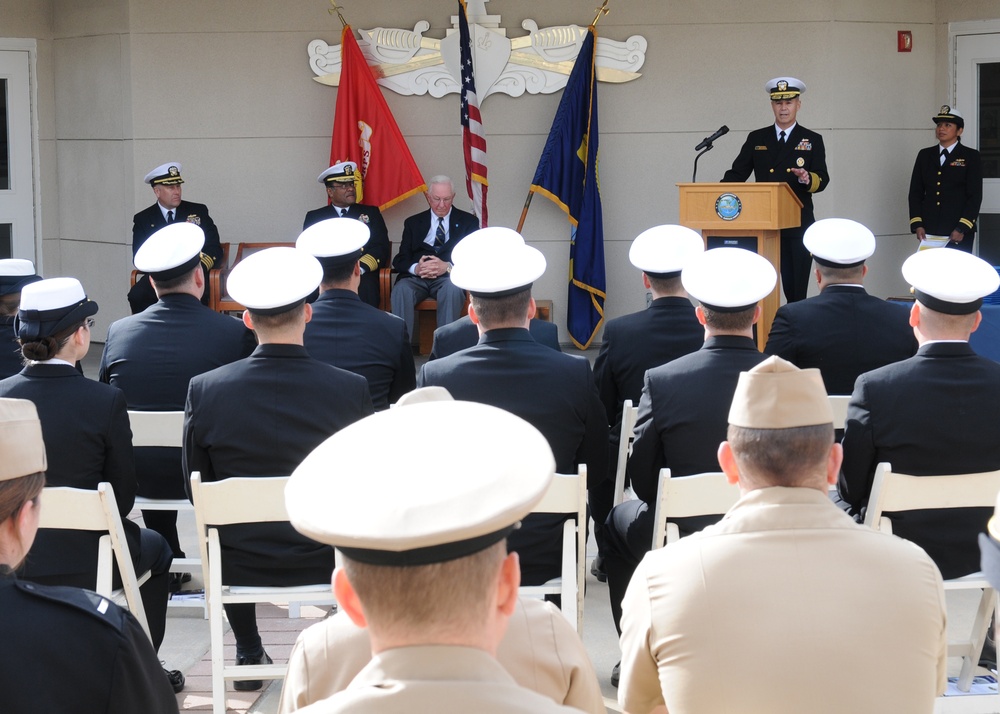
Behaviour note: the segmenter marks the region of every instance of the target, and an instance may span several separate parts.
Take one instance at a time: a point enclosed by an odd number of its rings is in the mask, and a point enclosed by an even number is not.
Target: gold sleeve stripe
[[[922,222],[922,217],[918,216],[917,216],[910,219],[910,225],[914,224],[915,223]]]
[[[205,268],[211,270],[215,262],[213,258],[207,254],[201,253],[200,258],[201,263],[205,266]]]
[[[970,229],[974,228],[974,223],[970,220],[965,218],[961,218],[959,222],[965,225]]]
[[[360,258],[360,262],[366,266],[370,271],[374,271],[378,269],[379,265],[377,260],[373,255],[365,254]]]
[[[811,183],[808,190],[810,193],[815,192],[818,190],[821,183],[821,178],[816,173],[810,172],[811,179]]]

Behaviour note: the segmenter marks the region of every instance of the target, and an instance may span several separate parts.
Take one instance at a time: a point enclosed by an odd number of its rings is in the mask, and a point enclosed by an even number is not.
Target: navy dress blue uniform
[[[470,317],[466,315],[451,323],[437,328],[434,333],[432,346],[428,361],[445,357],[478,344],[480,337],[478,328],[472,321]],[[561,347],[558,340],[558,327],[553,323],[538,319],[533,317],[529,323],[529,331],[532,337],[539,343],[561,353]]]
[[[885,365],[909,358],[916,353],[917,343],[909,323],[909,311],[902,306],[869,295],[861,285],[834,285],[826,286],[820,294],[806,300],[781,306],[775,316],[765,349],[766,354],[779,356],[802,368],[819,368],[828,394],[850,394],[859,375]]]
[[[365,377],[368,383],[374,408],[378,411],[386,409],[400,397],[414,388],[416,381],[415,369],[409,337],[402,319],[366,304],[352,291],[344,289],[331,289],[323,292],[313,304],[312,320],[306,325],[304,340],[306,351],[315,359]]]
[[[14,316],[2,316],[0,320],[0,379],[6,378],[20,372],[23,366],[21,351],[13,325]]]
[[[140,527],[127,517],[133,506],[137,488],[132,451],[131,434],[124,395],[119,389],[86,378],[70,364],[39,364],[27,365],[18,375],[0,381],[0,397],[28,399],[36,405],[48,454],[47,485],[95,490],[100,482],[109,482],[114,490],[126,537],[137,573],[151,568],[154,574],[140,589],[154,645],[158,646],[164,635],[169,566],[172,559],[170,547],[160,535]],[[96,583],[98,533],[46,530],[39,531],[22,571],[24,579],[92,588]]]
[[[364,247],[360,262],[365,271],[361,278],[358,294],[363,301],[375,307],[380,307],[380,283],[379,270],[384,267],[388,267],[391,249],[386,225],[380,211],[377,207],[356,203],[348,206],[346,217],[359,220],[366,224],[370,231],[370,238]],[[331,204],[306,213],[302,230],[321,221],[342,216],[339,210]]]
[[[980,152],[966,146],[959,141],[953,148],[942,166],[940,160],[940,144],[919,151],[913,168],[908,196],[911,232],[916,232],[917,228],[922,228],[930,235],[946,236],[959,229],[966,237],[959,243],[949,242],[946,246],[972,252],[976,223],[982,199],[983,179]]]
[[[722,182],[745,182],[752,174],[756,182],[784,182],[788,184],[802,204],[800,227],[782,230],[781,235],[781,274],[783,291],[788,302],[805,299],[808,289],[808,277],[811,261],[809,254],[802,244],[803,233],[815,220],[812,195],[825,189],[830,180],[826,164],[824,143],[821,135],[796,124],[786,138],[784,146],[779,146],[775,124],[750,132],[731,168],[723,176]],[[810,172],[810,184],[801,184],[790,169],[801,168]]]
[[[185,411],[184,446],[184,472],[200,471],[204,482],[234,477],[261,477],[288,476],[315,447],[344,427],[374,412],[365,378],[311,359],[303,347],[289,344],[266,344],[258,346],[250,357],[191,378]],[[309,584],[329,581],[334,565],[332,549],[302,536],[287,523],[226,526],[219,531],[223,554],[223,575],[228,583],[267,586]]]
[[[206,273],[210,268],[221,265],[223,254],[218,228],[209,214],[207,205],[182,200],[174,212],[174,222],[190,222],[199,226],[204,232],[205,241],[201,252],[211,260],[207,262],[203,261]],[[140,246],[154,233],[167,225],[166,220],[159,204],[155,204],[135,214],[133,219],[132,240],[132,253],[134,257]],[[137,313],[156,303],[157,298],[147,276],[143,274],[130,291],[128,297],[133,313]],[[202,302],[208,304],[208,292],[207,287]]]
[[[76,588],[45,586],[19,580],[0,567],[0,630],[4,644],[0,651],[0,687],[3,691],[4,711],[10,714],[26,714],[38,712],[73,712],[81,714],[169,714],[178,712],[177,700],[144,631],[132,615],[97,594]]]
[[[843,445],[844,457],[838,492],[858,520],[863,519],[878,462],[890,462],[894,471],[919,476],[927,475],[973,473],[1000,469],[1000,364],[979,356],[964,342],[925,343],[914,357],[859,376],[848,409]],[[993,509],[971,509],[961,518],[953,513],[932,510],[891,516],[893,534],[915,542],[931,556],[946,580],[979,570],[978,534],[984,531]]]
[[[612,510],[607,522],[606,534],[608,546],[605,559],[613,614],[617,625],[621,614],[620,605],[632,573],[651,546],[660,469],[670,467],[672,476],[684,476],[720,470],[717,458],[718,445],[726,439],[729,411],[740,373],[751,369],[765,359],[750,337],[717,335],[708,338],[700,350],[647,371],[639,404],[632,454],[627,465],[627,475],[638,499],[624,502]],[[696,531],[717,520],[713,518],[692,518],[677,522],[683,534]]]
[[[446,388],[456,400],[474,401],[502,408],[526,420],[544,435],[552,448],[558,473],[576,473],[578,464],[587,464],[589,487],[605,477],[607,465],[608,428],[589,363],[585,358],[558,353],[536,342],[524,328],[501,328],[487,331],[476,346],[424,365],[418,380],[418,387],[439,386]],[[509,536],[510,549],[520,553],[523,584],[540,584],[560,574],[562,516],[532,514],[525,519],[524,526]],[[434,440],[434,434],[447,436],[447,425],[428,425],[429,439]]]

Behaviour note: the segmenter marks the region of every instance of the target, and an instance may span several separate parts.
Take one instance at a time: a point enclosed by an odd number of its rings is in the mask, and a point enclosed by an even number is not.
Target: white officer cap
[[[820,371],[814,368],[800,369],[791,363],[777,356],[771,356],[747,372],[740,373],[728,418],[729,425],[758,429],[780,429],[827,424],[833,424],[833,414]]]
[[[964,128],[964,118],[962,113],[956,108],[949,105],[942,105],[939,110],[938,114],[931,119],[936,125],[942,122],[950,122],[956,124],[957,127]]]
[[[10,480],[45,471],[47,467],[46,455],[40,423],[34,403],[28,400],[2,398],[0,402],[0,453],[3,457],[0,461],[0,481]]]
[[[316,448],[294,471],[285,490],[286,505],[292,526],[309,538],[338,547],[350,559],[377,565],[423,565],[468,556],[504,539],[543,497],[555,473],[555,460],[546,438],[530,423],[504,410],[484,404],[459,401],[431,401],[375,413],[339,431]],[[449,424],[449,447],[430,460],[414,460],[411,455],[426,447],[426,429],[428,424]],[[380,453],[374,462],[369,456],[373,448]]]
[[[317,258],[324,267],[357,262],[363,254],[363,248],[370,238],[370,230],[364,222],[350,218],[337,217],[317,222],[303,230],[296,241],[296,248],[303,250]]]
[[[32,261],[24,259],[12,259],[0,259],[0,296],[20,292],[25,285],[42,280],[36,273]]]
[[[32,341],[59,333],[65,329],[83,321],[98,312],[98,304],[88,299],[80,282],[74,278],[63,277],[43,280],[29,284],[22,289],[19,310],[14,323],[15,330],[19,338],[25,341]]]
[[[806,91],[805,83],[795,78],[784,76],[769,80],[765,85],[765,90],[769,95],[771,100],[780,100],[793,98],[798,96]]]
[[[355,175],[357,171],[357,166],[355,162],[351,161],[342,161],[334,164],[320,174],[317,179],[318,182],[328,185],[332,183],[353,183],[355,180]]]
[[[172,185],[183,184],[184,182],[180,174],[182,167],[179,162],[171,162],[161,165],[153,169],[144,177],[144,182],[152,186],[159,185]]]
[[[451,272],[452,283],[478,297],[501,297],[526,290],[545,272],[546,262],[542,253],[533,247],[526,245],[522,236],[512,229],[501,227],[488,227],[473,232],[461,240],[452,251],[452,260],[454,267]]]
[[[669,278],[678,277],[681,271],[690,259],[704,252],[704,242],[700,234],[693,230],[679,225],[661,225],[647,229],[634,239],[629,250],[629,259],[633,266],[654,278]]]
[[[199,264],[201,252],[205,240],[203,231],[198,225],[188,222],[178,222],[166,226],[153,233],[138,249],[134,258],[134,264],[137,269],[150,275],[153,279],[164,281],[186,274]]]
[[[902,265],[903,278],[912,286],[912,292],[920,303],[934,311],[953,315],[972,314],[981,307],[984,297],[996,291],[1000,285],[1000,277],[995,268],[985,261],[961,250],[945,248],[939,248],[919,252],[909,257]]]
[[[777,275],[772,265],[762,256],[745,249],[730,247],[722,247],[706,251],[690,260],[681,273],[682,283],[686,291],[706,308],[718,312],[739,312],[750,308],[773,291],[777,280]]]
[[[453,401],[453,397],[446,388],[439,386],[428,386],[413,390],[401,396],[394,405],[390,405],[394,408],[409,406],[420,403],[440,401]]]
[[[262,315],[273,315],[283,313],[300,305],[319,285],[324,271],[318,260],[305,251],[290,247],[272,247],[254,253],[237,263],[231,271],[227,284],[230,295],[252,312]]]
[[[863,225],[853,220],[838,218],[830,218],[816,221],[805,232],[803,240],[804,245],[818,264],[835,268],[849,268],[861,265],[875,252],[876,242],[873,233]]]

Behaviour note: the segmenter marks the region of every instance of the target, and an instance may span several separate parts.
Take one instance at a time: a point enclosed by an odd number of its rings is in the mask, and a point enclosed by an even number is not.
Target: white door
[[[979,253],[986,259],[995,261],[1000,243],[1000,33],[988,34],[962,35],[956,36],[956,105],[965,117],[965,127],[962,137],[963,143],[980,151],[982,156],[984,181],[982,203],[979,222]]]
[[[0,258],[14,257],[31,259],[37,263],[35,249],[34,193],[29,77],[29,51],[0,50]]]

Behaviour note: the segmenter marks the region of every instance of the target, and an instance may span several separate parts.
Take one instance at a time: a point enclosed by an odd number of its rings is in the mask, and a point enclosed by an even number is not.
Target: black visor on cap
[[[400,567],[421,566],[450,561],[479,552],[507,537],[518,525],[513,524],[497,531],[465,540],[403,551],[389,551],[372,549],[354,548],[338,546],[339,550],[347,557],[353,560],[371,565]]]
[[[347,254],[334,256],[315,256],[320,263],[324,268],[331,267],[335,267],[359,261],[364,253],[362,248]]]
[[[725,307],[712,305],[701,300],[700,302],[703,308],[719,313],[737,313],[752,309],[758,304],[755,302],[747,305],[732,307]]]
[[[659,272],[643,271],[648,278],[664,280],[680,277],[682,272],[680,269],[676,271],[666,272]]]
[[[32,341],[58,334],[67,328],[77,323],[82,323],[86,318],[98,313],[98,304],[86,298],[74,305],[50,310],[19,310],[14,322],[14,327],[19,339],[23,341]]]
[[[21,292],[24,286],[42,280],[41,276],[35,275],[22,275],[18,276],[0,276],[0,296]]]
[[[855,262],[847,264],[834,262],[812,254],[812,257],[815,261],[818,264],[826,267],[838,269],[848,269],[860,266],[865,263],[865,259]]]
[[[944,314],[955,315],[964,315],[971,314],[979,310],[983,303],[982,298],[966,303],[957,303],[941,300],[922,291],[913,287],[913,293],[918,301],[930,309]]]
[[[201,253],[198,253],[186,262],[178,266],[162,271],[148,273],[152,279],[160,281],[167,281],[186,274],[192,270],[196,266],[200,264]]]
[[[529,283],[529,284],[505,290],[494,292],[481,292],[469,289],[469,293],[473,296],[479,298],[499,298],[514,295],[525,291],[529,291],[532,287],[534,283]]]
[[[282,314],[302,305],[307,301],[308,296],[305,296],[297,300],[292,303],[282,306],[271,308],[247,308],[252,315],[270,316]]]

